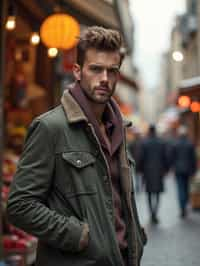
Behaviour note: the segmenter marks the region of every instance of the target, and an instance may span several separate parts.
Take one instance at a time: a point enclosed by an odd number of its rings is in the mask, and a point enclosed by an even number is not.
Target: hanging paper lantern
[[[50,48],[52,47],[60,49],[70,49],[76,45],[78,41],[78,38],[80,34],[80,27],[78,22],[71,16],[61,13],[57,13],[55,14],[50,16],[45,19],[41,26],[40,30],[40,34],[42,42],[48,47]]]
[[[197,113],[195,112],[200,112],[200,102],[196,101],[193,101],[191,104],[190,108],[192,112]]]
[[[190,104],[191,104],[191,100],[190,97],[183,95],[184,96],[180,96],[178,99],[178,105],[182,108],[189,108]]]

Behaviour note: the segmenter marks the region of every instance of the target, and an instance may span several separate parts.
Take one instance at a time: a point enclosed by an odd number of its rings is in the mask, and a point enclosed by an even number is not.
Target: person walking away
[[[178,129],[178,136],[176,141],[175,142],[173,152],[173,167],[175,174],[177,186],[178,198],[179,205],[180,211],[180,216],[181,218],[185,218],[187,214],[187,206],[189,198],[189,191],[190,179],[194,174],[197,168],[197,161],[195,152],[195,148],[192,142],[189,140],[188,135],[188,130],[186,126],[181,125]]]
[[[129,150],[130,153],[135,162],[135,187],[136,193],[138,193],[142,191],[142,183],[140,171],[140,163],[141,149],[141,145],[142,141],[141,134],[140,130],[137,128],[133,128],[133,133],[134,137],[130,142],[128,146]]]
[[[143,141],[141,151],[140,168],[142,173],[143,181],[145,185],[147,196],[147,200],[151,217],[151,223],[156,224],[159,222],[158,217],[158,211],[160,200],[160,193],[164,191],[164,183],[163,179],[167,171],[167,159],[165,142],[157,136],[155,125],[150,125],[149,128],[148,135]]]
[[[146,238],[144,231],[139,222],[131,180],[132,176],[130,164],[128,160],[125,138],[125,131],[128,124],[123,120],[118,106],[112,97],[119,77],[119,72],[123,57],[121,53],[122,39],[118,31],[94,26],[86,29],[80,37],[77,48],[77,61],[72,68],[76,82],[64,91],[60,105],[54,109],[36,118],[30,126],[24,148],[12,186],[7,205],[7,211],[11,223],[38,237],[39,241],[37,252],[36,266],[64,266],[68,265],[81,266],[139,266]]]

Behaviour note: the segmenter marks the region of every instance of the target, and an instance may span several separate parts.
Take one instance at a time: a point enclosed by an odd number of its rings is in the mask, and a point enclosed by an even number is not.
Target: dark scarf
[[[109,150],[110,155],[114,154],[120,145],[122,141],[123,134],[122,119],[121,114],[117,105],[113,99],[110,99],[105,108],[105,110],[103,114],[103,122],[107,131],[109,131],[108,134],[111,144],[111,150]],[[108,148],[105,141],[96,118],[90,107],[90,103],[87,97],[84,93],[78,82],[73,86],[70,86],[69,91],[78,103],[82,109],[88,119],[88,121],[93,125],[96,134],[101,143],[104,148],[108,149]]]

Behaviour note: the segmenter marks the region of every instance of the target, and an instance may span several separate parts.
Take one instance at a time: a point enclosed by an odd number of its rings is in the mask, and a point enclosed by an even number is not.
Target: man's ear
[[[81,77],[81,70],[80,65],[79,65],[75,63],[73,66],[73,72],[74,76],[77,81],[80,81]]]

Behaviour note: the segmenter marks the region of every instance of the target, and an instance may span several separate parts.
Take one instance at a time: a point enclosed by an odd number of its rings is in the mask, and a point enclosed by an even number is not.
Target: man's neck
[[[106,105],[107,104],[98,104],[93,102],[89,100],[89,103],[92,111],[93,111],[96,118],[99,124],[102,124],[102,118]]]

